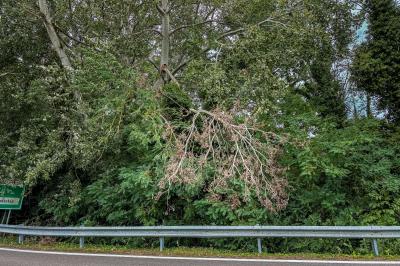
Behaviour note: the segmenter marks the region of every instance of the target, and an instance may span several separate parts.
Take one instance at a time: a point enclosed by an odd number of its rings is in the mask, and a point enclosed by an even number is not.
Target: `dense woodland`
[[[2,183],[25,184],[26,192],[23,209],[12,216],[11,223],[51,225],[394,225],[400,225],[400,8],[394,0],[76,0],[0,0],[0,178]],[[281,240],[270,240],[267,246],[270,251],[324,251],[349,252],[369,250],[369,242],[354,240]],[[246,249],[255,245],[252,240],[184,240],[169,245],[194,244]],[[400,252],[400,242],[392,242],[384,248],[387,253]],[[139,243],[153,244],[144,240],[124,240]]]

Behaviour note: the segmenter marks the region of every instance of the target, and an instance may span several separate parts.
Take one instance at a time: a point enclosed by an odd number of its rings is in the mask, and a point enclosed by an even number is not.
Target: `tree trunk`
[[[161,17],[161,37],[162,35],[161,47],[160,64],[159,71],[160,77],[153,86],[153,89],[157,90],[159,89],[170,80],[171,73],[168,68],[169,68],[170,52],[170,37],[171,33],[170,28],[170,19],[169,12],[170,14],[169,5],[169,0],[161,0],[161,5],[157,4],[157,8]]]
[[[44,23],[48,34],[52,44],[53,49],[55,50],[60,60],[63,67],[64,68],[68,70],[72,70],[72,66],[68,57],[63,47],[59,37],[53,25],[51,18],[50,12],[48,8],[47,0],[38,0],[40,11],[42,14],[44,19]]]
[[[169,13],[170,11],[168,5],[169,7],[169,0],[161,0],[161,6],[159,9],[162,19],[162,24],[161,28],[162,38],[161,57],[160,62],[160,71],[161,77],[165,84],[169,79],[168,71],[169,65],[170,42],[170,20]]]
[[[40,11],[42,14],[47,32],[51,41],[53,49],[55,50],[60,60],[62,67],[67,70],[74,70],[68,56],[65,51],[65,50],[57,33],[52,22],[51,15],[48,6],[47,0],[38,0]],[[86,122],[87,118],[82,109],[82,96],[79,90],[74,90],[73,95],[76,105],[77,110],[81,113],[83,118],[82,120]]]

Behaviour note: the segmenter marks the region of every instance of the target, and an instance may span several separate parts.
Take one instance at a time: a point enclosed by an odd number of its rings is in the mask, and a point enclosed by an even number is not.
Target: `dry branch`
[[[236,123],[234,112],[224,112],[218,109],[211,111],[190,109],[192,117],[190,125],[185,130],[178,132],[168,123],[165,137],[171,141],[174,151],[167,164],[164,178],[159,183],[160,192],[158,198],[175,184],[189,185],[198,182],[206,169],[214,168],[214,174],[206,189],[213,199],[219,199],[220,192],[228,188],[231,181],[238,179],[242,181],[245,187],[244,201],[248,200],[253,192],[261,204],[269,210],[274,212],[282,209],[287,205],[288,199],[286,191],[287,181],[282,177],[285,169],[277,163],[286,139],[271,132],[267,132],[260,129],[249,120],[244,123]],[[232,205],[237,206],[237,198]]]

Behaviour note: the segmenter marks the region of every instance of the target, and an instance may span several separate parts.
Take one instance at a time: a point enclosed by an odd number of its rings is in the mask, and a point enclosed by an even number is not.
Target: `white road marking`
[[[235,262],[258,262],[281,263],[290,263],[313,264],[362,264],[385,265],[400,265],[400,261],[356,261],[358,260],[350,261],[346,261],[342,260],[338,261],[334,260],[301,260],[279,259],[248,259],[226,258],[188,257],[181,257],[159,256],[148,256],[132,255],[110,254],[79,253],[58,252],[54,251],[46,251],[28,250],[18,249],[4,248],[0,248],[0,251],[4,251],[24,253],[41,254],[55,255],[72,256],[102,257],[127,258],[149,259],[166,260],[180,260],[203,261],[212,261]]]

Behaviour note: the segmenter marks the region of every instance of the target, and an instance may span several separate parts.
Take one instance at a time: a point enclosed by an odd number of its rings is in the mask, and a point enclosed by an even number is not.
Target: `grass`
[[[117,245],[105,244],[107,245],[85,243],[85,249],[80,249],[78,243],[67,241],[56,242],[52,241],[45,243],[38,241],[34,238],[25,239],[23,244],[18,244],[15,236],[0,237],[0,247],[50,251],[61,251],[87,253],[105,253],[112,254],[135,255],[162,256],[197,257],[239,258],[279,259],[305,259],[328,260],[400,260],[400,256],[389,256],[387,255],[376,257],[372,255],[351,254],[353,255],[341,254],[332,254],[298,253],[285,254],[277,253],[270,254],[265,252],[261,255],[256,252],[246,252],[196,247],[174,247],[170,248],[166,247],[162,253],[158,248],[143,248],[131,247],[127,245]]]

